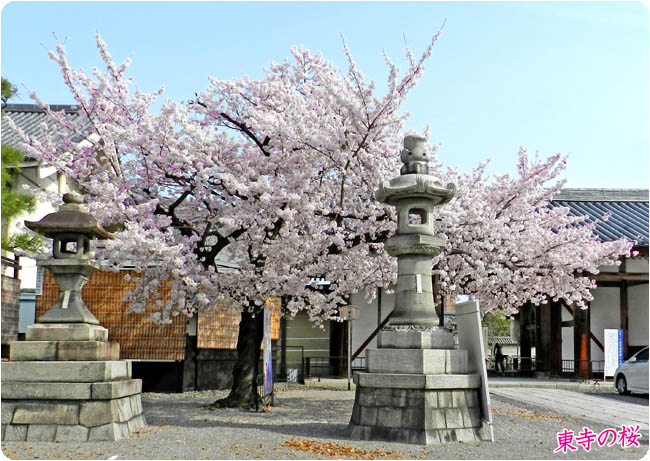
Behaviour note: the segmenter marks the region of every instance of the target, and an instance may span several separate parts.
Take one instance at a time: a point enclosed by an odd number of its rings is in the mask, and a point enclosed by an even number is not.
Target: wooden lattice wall
[[[162,360],[183,360],[185,355],[186,337],[186,318],[183,314],[173,318],[173,323],[168,325],[160,325],[150,322],[150,313],[154,311],[138,314],[126,314],[127,303],[122,300],[127,291],[135,287],[133,282],[125,280],[125,275],[132,271],[115,272],[97,272],[92,274],[82,290],[82,297],[86,305],[104,327],[109,329],[109,340],[120,343],[120,358],[125,359]],[[228,309],[221,306],[218,310],[197,314],[197,340],[199,348],[236,350],[240,313],[236,308]],[[46,269],[43,286],[43,295],[36,298],[36,319],[53,305],[59,293],[58,287],[50,273]],[[273,340],[279,339],[281,298],[268,298],[266,305],[272,308],[271,321],[271,335]]]
[[[184,360],[186,341],[186,317],[182,315],[173,318],[173,324],[161,325],[151,323],[150,312],[125,314],[127,304],[122,299],[127,291],[135,286],[133,282],[125,280],[125,275],[131,271],[115,272],[97,272],[92,274],[82,290],[82,297],[86,305],[99,321],[100,325],[109,329],[109,341],[120,343],[120,357],[123,359]],[[43,286],[43,295],[38,297],[36,303],[36,319],[53,305],[60,291],[50,272],[46,269]]]
[[[197,319],[197,336],[198,348],[217,349],[236,349],[239,328],[240,314],[238,310],[234,308],[229,309],[222,306],[215,311],[199,313]],[[280,314],[281,298],[268,298],[266,302],[266,306],[271,308],[271,339],[276,341],[279,337],[280,329]]]

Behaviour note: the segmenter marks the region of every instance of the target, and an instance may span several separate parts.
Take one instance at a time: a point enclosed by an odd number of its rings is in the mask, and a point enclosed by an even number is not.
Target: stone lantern
[[[9,360],[2,363],[2,436],[4,441],[36,441],[41,442],[118,440],[144,427],[146,423],[141,402],[142,380],[132,378],[131,362],[120,359],[119,343],[108,341],[108,331],[87,308],[82,300],[81,291],[89,276],[101,268],[91,260],[90,240],[94,238],[105,239],[112,237],[83,207],[83,197],[76,193],[67,193],[58,211],[48,215],[38,222],[26,222],[27,227],[53,239],[53,258],[39,259],[38,264],[50,270],[59,286],[60,294],[53,307],[38,318],[38,322],[26,327],[25,341],[11,342]]]
[[[381,184],[376,194],[379,201],[396,207],[398,217],[397,232],[384,243],[387,253],[398,258],[398,273],[395,294],[395,306],[388,325],[378,335],[378,348],[366,350],[366,370],[355,374],[356,394],[349,430],[352,438],[367,440],[382,440],[430,445],[453,441],[470,442],[487,438],[480,416],[477,390],[480,386],[480,375],[468,373],[467,351],[455,349],[452,332],[441,326],[435,310],[432,281],[432,257],[439,254],[446,243],[435,235],[434,222],[434,208],[452,199],[455,192],[454,184],[443,185],[439,179],[429,174],[428,163],[430,156],[425,138],[414,134],[405,136],[401,158],[403,165],[400,176]]]
[[[63,195],[63,203],[57,212],[46,215],[43,219],[37,222],[25,221],[26,227],[45,236],[53,239],[53,259],[42,259],[38,261],[39,266],[50,269],[60,289],[60,294],[52,308],[38,318],[38,323],[83,323],[99,325],[99,322],[83,303],[81,289],[93,272],[100,270],[99,266],[91,260],[94,255],[90,248],[90,239],[108,239],[113,238],[93,216],[87,213],[83,206],[84,200],[80,194],[74,192]]]
[[[428,163],[430,156],[425,138],[417,135],[407,135],[404,140],[404,148],[401,153],[401,159],[404,165],[401,169],[401,175],[380,185],[376,195],[379,201],[396,207],[398,216],[397,231],[395,235],[389,238],[385,245],[387,253],[398,258],[398,274],[395,306],[389,325],[407,325],[432,326],[438,325],[439,321],[434,307],[431,271],[431,258],[439,254],[445,242],[435,236],[433,207],[449,202],[455,193],[455,186],[451,184],[443,186],[440,180],[429,174]]]

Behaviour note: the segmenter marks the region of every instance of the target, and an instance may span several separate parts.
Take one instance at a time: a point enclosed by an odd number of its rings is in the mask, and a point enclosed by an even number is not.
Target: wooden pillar
[[[550,375],[552,368],[551,313],[551,303],[546,303],[536,307],[537,311],[536,334],[536,360],[535,367],[536,371],[541,371]]]
[[[591,367],[590,362],[591,358],[590,347],[591,340],[590,335],[590,309],[581,309],[574,305],[574,346],[575,376],[583,379],[587,379],[591,378]]]
[[[530,361],[531,353],[531,324],[530,320],[531,316],[532,303],[528,302],[522,306],[519,313],[520,327],[520,346],[521,368],[522,371],[527,371],[531,370],[531,359]]]
[[[629,358],[628,353],[628,344],[629,326],[628,297],[628,287],[627,283],[624,279],[623,281],[621,281],[619,292],[620,292],[620,327],[623,331],[623,356],[626,361]]]
[[[551,366],[550,371],[553,376],[560,376],[562,373],[562,304],[559,302],[551,302],[550,307],[550,327],[551,325],[550,340],[551,347],[550,354],[550,360]]]
[[[628,342],[629,324],[628,317],[629,319],[628,306],[628,286],[626,281],[622,280],[620,283],[619,293],[620,299],[620,327],[623,331],[623,356],[625,360],[628,358]],[[621,263],[619,267],[619,273],[626,273],[626,257],[621,257]]]

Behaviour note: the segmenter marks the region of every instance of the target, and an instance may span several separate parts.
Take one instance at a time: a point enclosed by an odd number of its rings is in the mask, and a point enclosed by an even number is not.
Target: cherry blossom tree
[[[345,73],[319,55],[296,46],[284,62],[269,64],[262,79],[211,80],[207,89],[188,102],[164,101],[159,111],[151,109],[164,90],[147,94],[133,88],[133,79],[126,76],[129,60],[116,65],[99,35],[96,41],[106,69],[93,69],[92,76],[71,67],[61,44],[50,54],[85,117],[74,120],[46,109],[61,131],[47,132],[42,142],[23,135],[25,152],[74,178],[84,191],[90,212],[115,231],[115,238],[97,253],[113,271],[126,260],[135,265],[138,285],[128,296],[131,312],[142,312],[150,301],[156,305],[154,320],[168,323],[173,315],[188,315],[223,304],[241,308],[237,363],[231,394],[213,406],[251,405],[255,400],[264,301],[271,296],[291,295],[286,309],[292,314],[305,309],[315,324],[337,316],[337,308],[347,303],[349,294],[364,287],[385,286],[394,281],[396,264],[383,250],[382,242],[396,229],[394,211],[373,199],[378,183],[397,174],[400,146],[407,114],[398,112],[410,90],[416,85],[439,34],[435,35],[417,60],[407,48],[407,69],[402,73],[387,57],[388,78],[386,94],[378,97],[374,82],[367,82],[344,44],[348,67]],[[597,243],[590,228],[567,215],[567,210],[547,208],[547,201],[562,183],[552,184],[561,172],[563,159],[558,156],[532,161],[521,151],[518,176],[487,176],[483,164],[467,176],[446,168],[433,157],[432,173],[458,185],[458,197],[440,209],[438,231],[447,241],[447,251],[434,261],[434,270],[441,275],[443,293],[469,293],[486,300],[494,309],[512,311],[529,299],[538,303],[547,296],[579,302],[590,297],[591,281],[579,275],[630,251],[627,242]],[[237,261],[238,270],[223,271],[219,266],[225,255]],[[309,284],[313,277],[324,277],[332,283],[325,288]],[[162,299],[160,286],[167,286],[170,295]],[[69,142],[71,131],[83,142]]]

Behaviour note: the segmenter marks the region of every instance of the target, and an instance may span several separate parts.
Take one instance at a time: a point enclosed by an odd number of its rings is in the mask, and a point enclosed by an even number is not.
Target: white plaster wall
[[[574,338],[573,331],[573,327],[562,327],[562,360],[574,360],[574,343],[573,345]],[[561,311],[562,321],[568,321],[573,320],[572,315],[568,312],[566,308],[562,306]]]
[[[377,320],[378,312],[378,300],[377,296],[369,303],[366,302],[365,295],[365,290],[351,294],[350,303],[354,306],[360,309],[359,319],[354,321],[352,325],[352,352],[354,353],[365,340],[378,326]],[[376,348],[376,337],[368,347],[372,348]]]
[[[9,235],[19,232],[25,232],[24,220],[38,221],[47,214],[57,211],[50,201],[49,194],[54,194],[61,196],[66,192],[79,190],[74,182],[67,180],[65,176],[60,176],[52,166],[38,166],[25,166],[21,168],[21,172],[14,181],[14,188],[19,191],[31,193],[37,198],[36,207],[33,212],[23,214],[11,221],[8,226]],[[21,265],[20,277],[21,283],[21,289],[32,289],[36,287],[36,260],[22,256],[20,261]]]
[[[616,329],[620,328],[620,296],[619,289],[615,287],[599,287],[592,291],[594,298],[590,305],[590,325],[591,331],[598,340],[604,345],[604,329]],[[604,360],[604,355],[600,348],[592,341],[591,344],[591,356],[592,360]]]
[[[648,346],[649,342],[649,332],[648,328],[649,320],[649,301],[648,284],[628,287],[628,314],[629,318],[628,322],[629,332],[628,345],[633,346]]]
[[[626,271],[632,273],[649,273],[649,262],[648,258],[644,257],[638,257],[631,259],[627,259],[626,264]],[[646,288],[647,291],[647,285]]]
[[[381,321],[378,317],[378,295],[368,304],[365,299],[365,289],[351,295],[350,300],[351,304],[360,308],[360,316],[358,320],[354,321],[352,329],[352,344],[353,354],[374,331],[378,326],[394,308],[394,293],[388,293],[383,288],[381,295]],[[377,338],[375,337],[366,348],[377,348]],[[361,356],[366,355],[363,352]]]

